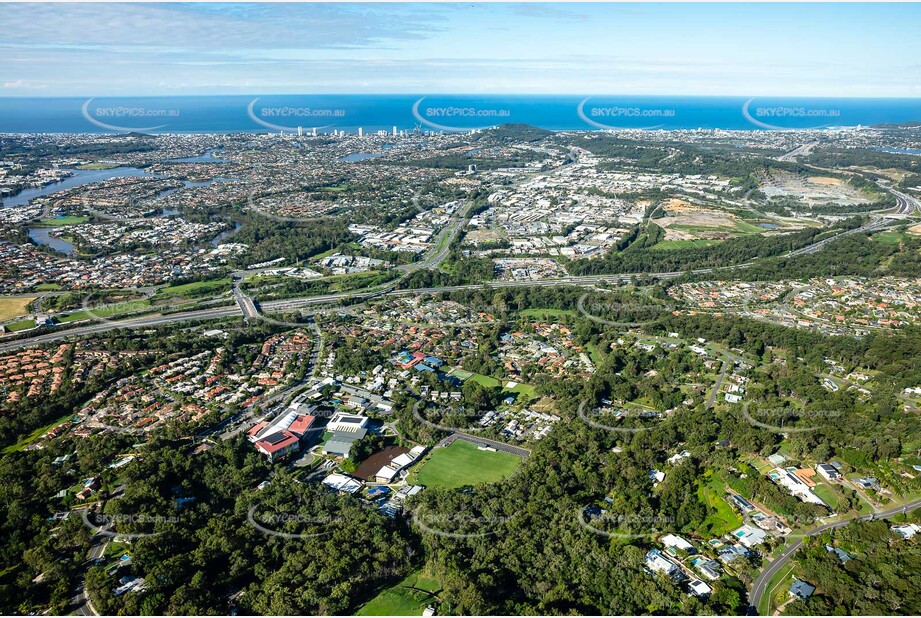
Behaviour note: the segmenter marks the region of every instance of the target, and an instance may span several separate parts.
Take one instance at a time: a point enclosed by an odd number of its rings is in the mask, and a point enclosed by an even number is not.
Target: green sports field
[[[90,218],[83,216],[62,216],[54,218],[41,220],[36,226],[43,227],[57,227],[81,224],[87,222]]]
[[[509,477],[521,463],[521,458],[508,453],[479,450],[475,444],[461,440],[457,440],[450,445],[434,449],[428,457],[416,467],[411,477],[411,482],[429,487],[455,488],[470,485],[497,482]]]
[[[415,572],[393,587],[384,590],[356,612],[357,616],[420,616],[428,604],[437,604],[437,598],[426,592],[437,593],[440,589],[438,582],[434,579]]]

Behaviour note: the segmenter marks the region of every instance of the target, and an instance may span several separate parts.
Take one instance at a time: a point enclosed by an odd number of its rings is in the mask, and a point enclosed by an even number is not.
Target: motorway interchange
[[[241,276],[238,272],[233,275],[233,295],[235,304],[166,314],[157,314],[119,320],[98,319],[97,323],[43,333],[27,337],[19,337],[6,341],[0,340],[0,353],[59,340],[72,336],[95,334],[123,328],[131,329],[144,328],[185,321],[193,321],[223,318],[242,314],[247,319],[263,319],[262,313],[273,313],[334,304],[346,299],[367,300],[377,297],[428,294],[483,288],[543,287],[565,285],[590,287],[601,284],[623,284],[639,278],[670,279],[680,277],[685,272],[666,272],[662,273],[631,273],[608,275],[577,276],[520,281],[494,281],[475,284],[417,289],[402,289],[398,287],[401,279],[375,288],[342,293],[288,299],[257,303],[243,293],[239,287]],[[834,240],[853,234],[878,231],[902,219],[876,215],[864,226],[839,233],[810,245],[788,253],[787,258],[817,252]],[[741,264],[719,268],[691,269],[688,274],[701,275],[752,267],[754,260]],[[423,263],[435,268],[447,256],[447,250],[436,245],[431,256],[424,259]],[[463,227],[464,217],[448,233],[452,238]],[[917,201],[906,197],[904,203],[917,207]],[[906,207],[900,201],[899,212]]]
[[[296,298],[258,303],[241,291],[242,273],[232,274],[232,295],[234,304],[174,313],[150,315],[119,320],[98,319],[96,323],[0,342],[0,352],[37,345],[75,336],[96,334],[118,329],[136,329],[187,321],[198,321],[242,315],[247,320],[273,320],[263,314],[313,308],[322,311],[325,305],[334,305],[343,300],[369,300],[378,297],[429,294],[481,288],[537,287],[567,285],[590,287],[602,284],[622,284],[638,278],[669,279],[681,276],[684,272],[644,273],[564,277],[524,281],[492,281],[488,283],[415,289],[400,289],[399,284],[410,272],[425,268],[437,268],[448,254],[449,248],[468,220],[469,204],[443,231],[430,252],[419,262],[401,268],[404,276],[391,283],[373,288],[344,293]],[[818,252],[830,243],[847,235],[879,231],[908,217],[921,213],[921,205],[915,198],[889,188],[898,203],[894,212],[873,215],[869,223],[859,228],[838,233],[786,254],[791,257]],[[798,537],[772,560],[753,583],[750,598],[752,612],[758,607],[770,581],[793,556],[804,540]],[[234,435],[247,426],[252,415],[228,420],[207,433],[225,439]],[[79,614],[89,615],[95,613],[82,586],[75,593],[73,599]],[[846,525],[857,518],[850,518],[827,523],[811,530],[804,536],[814,536],[826,530]],[[873,518],[884,519],[921,505],[921,499],[897,508],[875,514]],[[755,262],[751,261],[719,269],[711,268],[693,270],[688,273],[698,275],[751,267]],[[100,537],[91,550],[90,561],[104,550],[107,538]],[[281,395],[287,396],[300,385],[287,389]],[[315,366],[318,350],[314,350],[311,367]]]

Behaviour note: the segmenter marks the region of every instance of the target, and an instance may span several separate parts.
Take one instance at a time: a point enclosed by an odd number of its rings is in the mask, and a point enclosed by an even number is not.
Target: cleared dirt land
[[[677,241],[707,239],[722,239],[742,234],[759,233],[765,231],[748,223],[729,213],[703,209],[675,211],[668,209],[669,216],[658,219],[655,222],[666,230],[665,240],[672,241]]]
[[[786,173],[774,173],[768,178],[762,179],[761,190],[769,197],[783,197],[787,196],[797,198],[807,205],[819,205],[834,202],[845,205],[853,205],[865,203],[872,200],[873,198],[835,178],[820,176],[805,177]]]
[[[841,186],[844,182],[840,179],[827,177],[815,176],[813,177],[808,177],[808,182],[812,184],[831,186]]]

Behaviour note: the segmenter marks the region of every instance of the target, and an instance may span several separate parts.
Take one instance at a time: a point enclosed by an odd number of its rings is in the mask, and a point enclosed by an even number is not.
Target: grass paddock
[[[480,450],[475,444],[461,440],[455,440],[451,445],[434,449],[423,462],[418,465],[411,475],[411,482],[431,487],[457,488],[463,486],[497,482],[509,477],[521,463],[521,458],[506,452]]]

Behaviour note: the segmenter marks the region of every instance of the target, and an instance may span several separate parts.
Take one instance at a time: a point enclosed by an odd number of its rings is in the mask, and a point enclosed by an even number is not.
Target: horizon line
[[[852,99],[861,100],[872,99],[889,100],[894,99],[917,100],[921,101],[921,95],[878,95],[874,96],[856,95],[750,94],[683,94],[675,93],[665,94],[643,93],[482,93],[456,92],[432,93],[407,92],[403,93],[339,92],[308,93],[304,92],[285,92],[283,93],[200,93],[178,94],[96,94],[92,95],[70,94],[47,95],[31,94],[0,94],[0,99],[25,99],[30,98],[53,99],[134,98],[229,97],[310,96],[356,96],[379,97],[385,96],[400,97],[436,97],[441,96],[488,97],[669,97],[706,98],[780,98],[803,99]]]

